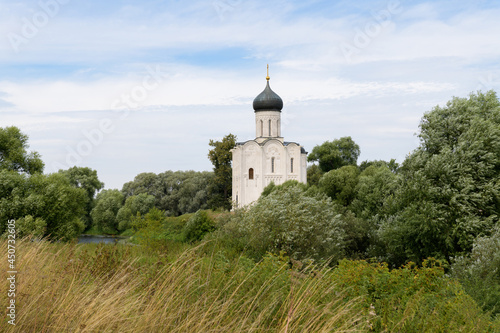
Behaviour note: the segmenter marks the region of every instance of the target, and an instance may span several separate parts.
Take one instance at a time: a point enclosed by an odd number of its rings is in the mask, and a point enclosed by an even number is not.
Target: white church
[[[243,207],[252,203],[258,199],[264,188],[272,182],[277,185],[281,184],[288,180],[296,180],[303,183],[307,183],[307,151],[298,143],[285,141],[281,134],[281,111],[283,107],[283,101],[270,87],[269,82],[270,78],[268,71],[266,88],[252,101],[255,114],[256,139],[243,142],[238,142],[232,151],[232,200],[236,207]]]

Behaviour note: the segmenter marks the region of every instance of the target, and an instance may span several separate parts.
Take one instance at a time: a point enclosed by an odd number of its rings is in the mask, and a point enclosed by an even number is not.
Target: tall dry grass
[[[348,300],[329,280],[321,277],[328,269],[310,274],[302,274],[288,268],[287,264],[272,256],[256,265],[243,260],[229,263],[219,259],[217,253],[200,254],[200,246],[180,253],[174,261],[152,260],[139,252],[115,245],[97,246],[35,242],[26,239],[16,241],[17,257],[16,327],[7,323],[7,316],[0,321],[0,332],[240,332],[359,332],[367,330],[368,320],[356,299]],[[0,285],[0,303],[5,310],[8,303],[7,286],[5,282]],[[0,260],[0,274],[2,281],[6,281],[7,261],[6,255],[4,260]],[[4,239],[0,243],[0,249],[7,249],[7,243]]]

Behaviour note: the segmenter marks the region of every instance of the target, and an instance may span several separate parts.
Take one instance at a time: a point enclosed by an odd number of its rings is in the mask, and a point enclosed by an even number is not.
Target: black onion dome
[[[262,111],[281,111],[283,107],[283,102],[281,98],[273,91],[271,89],[269,83],[269,79],[263,92],[262,92],[254,99],[253,103],[253,107],[255,112]]]

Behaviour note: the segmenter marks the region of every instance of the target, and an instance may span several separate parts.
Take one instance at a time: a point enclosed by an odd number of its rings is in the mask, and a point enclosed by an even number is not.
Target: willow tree
[[[431,256],[448,260],[456,254],[470,251],[476,237],[490,234],[499,220],[500,212],[500,102],[493,90],[486,93],[471,94],[468,98],[454,98],[443,107],[437,106],[431,111],[425,114],[420,123],[420,146],[407,157],[400,170],[400,185],[395,194],[391,213],[382,225],[381,237],[386,242],[390,261],[398,265],[408,260],[419,261]]]

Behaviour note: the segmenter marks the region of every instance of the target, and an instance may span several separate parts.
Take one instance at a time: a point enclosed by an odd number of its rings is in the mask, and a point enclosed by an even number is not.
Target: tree
[[[397,172],[399,168],[399,163],[397,163],[395,159],[392,159],[388,162],[382,160],[364,161],[359,165],[359,168],[361,172],[368,168],[368,167],[373,166],[379,167],[384,166],[388,167],[391,172],[396,173],[398,173]]]
[[[153,195],[155,198],[155,207],[164,211],[167,215],[176,216],[188,213],[193,213],[200,209],[204,209],[208,208],[209,192],[212,185],[214,176],[213,172],[177,171],[167,171],[157,175],[153,173],[142,173],[136,176],[134,180],[123,185],[122,192],[126,198],[136,195],[143,194]]]
[[[80,217],[84,214],[86,194],[84,190],[72,186],[67,177],[58,173],[47,175],[37,173],[32,175],[20,174],[14,171],[0,170],[0,224],[3,232],[5,228],[5,221],[12,219],[21,219],[22,229],[27,232],[31,230],[39,237],[43,231],[43,237],[49,237],[56,240],[70,240],[76,237],[84,230],[85,226]],[[30,223],[36,223],[29,227]]]
[[[82,218],[86,226],[86,229],[88,229],[92,226],[92,222],[90,214],[95,205],[95,197],[96,193],[104,187],[104,183],[98,180],[97,171],[91,169],[87,167],[77,167],[75,166],[67,170],[59,170],[59,174],[60,173],[66,176],[69,180],[71,185],[77,188],[83,189],[87,194],[85,205],[85,212]]]
[[[357,184],[354,190],[355,194],[354,199],[349,208],[359,217],[365,219],[371,219],[379,214],[385,216],[388,212],[387,210],[397,188],[397,176],[385,163],[381,164],[375,163],[369,166],[360,173]]]
[[[141,173],[136,176],[133,181],[125,183],[122,188],[122,193],[126,198],[135,195],[146,193],[158,197],[159,194],[158,177],[155,173]]]
[[[124,198],[123,194],[119,190],[114,189],[110,190],[104,190],[99,193],[96,198],[96,204],[94,208],[91,213],[91,215],[94,225],[100,230],[106,233],[112,234],[116,233],[118,229],[118,225],[117,214],[123,204]]]
[[[324,173],[321,170],[318,165],[314,164],[313,164],[308,167],[307,168],[307,184],[311,186],[315,185],[317,186],[321,177]]]
[[[313,162],[318,161],[321,171],[326,172],[348,165],[356,165],[360,150],[359,146],[354,142],[350,136],[331,141],[327,141],[320,145],[314,147],[308,158],[308,162]]]
[[[44,168],[44,164],[41,159],[39,154],[36,152],[27,153],[28,143],[28,136],[24,134],[16,127],[10,127],[0,128],[0,169],[30,174],[42,173]]]
[[[163,194],[156,208],[166,211],[168,215],[177,216],[188,213],[193,213],[200,209],[204,209],[208,208],[210,186],[212,186],[214,176],[213,172],[178,171],[176,172],[168,171],[158,175],[160,185],[161,183]]]
[[[230,150],[234,148],[236,144],[236,137],[232,134],[228,134],[220,141],[216,141],[210,140],[209,145],[214,148],[209,151],[208,156],[214,167],[214,182],[211,191],[211,204],[212,208],[221,207],[225,209],[231,209],[232,205],[230,197],[231,197],[232,183],[232,155]]]
[[[334,169],[324,174],[319,182],[319,188],[340,205],[347,207],[355,197],[355,188],[358,182],[359,170],[357,166],[351,165],[347,165],[338,169]]]
[[[500,216],[500,103],[495,93],[491,91],[487,93],[470,94],[469,98],[454,98],[444,107],[437,106],[430,112],[424,115],[420,125],[421,132],[419,136],[421,144],[411,155],[407,157],[399,171],[401,178],[391,206],[390,213],[381,226],[380,235],[387,247],[388,255],[387,259],[397,265],[409,260],[420,262],[425,258],[432,256],[448,260],[459,253],[471,251],[475,237],[489,234]]]
[[[155,202],[155,197],[151,195],[145,193],[141,193],[127,198],[123,207],[118,210],[116,218],[118,225],[118,230],[122,231],[130,228],[130,223],[132,222],[132,218],[138,214],[142,215],[146,215],[154,206]]]

